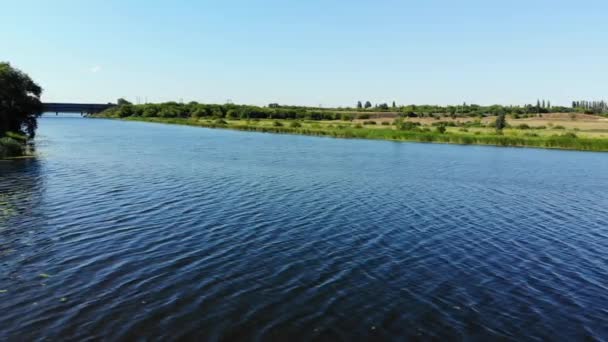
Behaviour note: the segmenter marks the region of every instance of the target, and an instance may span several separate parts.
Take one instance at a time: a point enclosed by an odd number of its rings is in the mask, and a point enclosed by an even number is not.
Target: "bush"
[[[441,134],[444,134],[445,133],[447,129],[445,125],[440,125],[436,127],[436,131]]]
[[[302,127],[301,123],[297,121],[294,121],[290,122],[289,126],[293,128],[298,128]]]
[[[371,120],[369,121],[364,121],[363,124],[366,125],[376,125],[376,122]]]
[[[359,114],[359,119],[364,119],[362,120],[370,119],[370,115],[368,114],[361,114],[360,116]]]
[[[403,120],[399,118],[394,122],[398,130],[417,130],[420,125],[420,123],[408,121],[403,121]]]
[[[357,123],[354,127],[354,128],[359,129],[363,128],[363,126],[361,124]]]
[[[527,124],[519,124],[519,125],[515,127],[522,130],[524,130],[530,129],[530,126]]]
[[[22,156],[24,153],[24,145],[18,141],[10,137],[0,138],[0,158],[4,158]]]
[[[560,125],[558,125],[554,127],[554,129],[559,130],[565,130],[565,127]]]
[[[274,121],[273,124],[274,127],[283,127],[283,124],[279,121]]]
[[[389,126],[390,124],[390,122],[387,122],[385,121],[380,124],[384,126]]]
[[[27,142],[28,138],[27,136],[19,133],[11,132],[7,132],[5,136],[12,139],[23,143]]]
[[[228,123],[224,120],[220,118],[221,119],[217,119],[212,122],[216,125],[227,125]]]
[[[342,115],[341,113],[341,117],[340,117],[342,121],[352,121],[354,118],[354,116],[350,114],[343,113]]]

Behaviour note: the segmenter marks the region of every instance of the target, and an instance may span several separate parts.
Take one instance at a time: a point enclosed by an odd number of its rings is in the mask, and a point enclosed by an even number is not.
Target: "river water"
[[[144,123],[62,117],[42,117],[36,144],[38,158],[0,163],[0,340],[173,339],[224,340],[273,340],[434,339],[608,339],[608,154],[546,150],[383,142],[241,132]]]

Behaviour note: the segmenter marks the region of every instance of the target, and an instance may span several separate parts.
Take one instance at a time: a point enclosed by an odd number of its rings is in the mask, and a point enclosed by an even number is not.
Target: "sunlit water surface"
[[[0,340],[152,339],[247,340],[331,340],[420,338],[515,339],[608,339],[608,154],[525,149],[402,143],[251,133],[153,124],[61,117],[41,118],[36,159],[0,163]]]

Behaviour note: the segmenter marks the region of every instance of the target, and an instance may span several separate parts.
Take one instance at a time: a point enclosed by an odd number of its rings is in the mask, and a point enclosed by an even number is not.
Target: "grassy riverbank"
[[[26,153],[26,147],[27,137],[19,134],[8,132],[6,136],[0,137],[0,159],[14,158],[24,156]]]
[[[203,127],[230,129],[248,131],[334,137],[339,138],[355,138],[384,140],[462,144],[525,147],[550,148],[589,151],[608,151],[608,139],[603,137],[590,137],[577,135],[574,131],[562,129],[550,130],[543,128],[536,129],[531,127],[506,129],[500,134],[487,127],[472,127],[468,128],[452,126],[445,127],[445,131],[437,126],[430,125],[396,125],[389,123],[378,124],[372,121],[362,122],[339,121],[285,120],[273,120],[269,119],[253,120],[240,120],[180,118],[136,117],[127,117],[122,120],[185,125]]]

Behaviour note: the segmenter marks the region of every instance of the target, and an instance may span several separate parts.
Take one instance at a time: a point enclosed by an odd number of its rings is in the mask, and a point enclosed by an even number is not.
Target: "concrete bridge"
[[[79,113],[82,115],[89,114],[93,114],[101,112],[109,108],[116,106],[116,104],[109,103],[105,104],[89,104],[67,103],[43,103],[43,112],[48,113]]]

